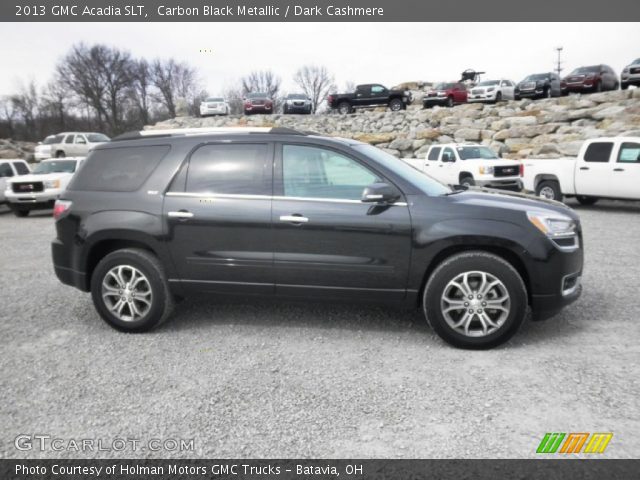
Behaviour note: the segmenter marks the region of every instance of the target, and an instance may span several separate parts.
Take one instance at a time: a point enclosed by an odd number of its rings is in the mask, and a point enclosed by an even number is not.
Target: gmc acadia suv
[[[61,282],[91,293],[97,312],[114,328],[131,332],[147,331],[168,319],[176,299],[197,291],[212,295],[256,295],[315,300],[339,300],[392,303],[421,309],[429,324],[447,343],[464,348],[489,348],[504,342],[517,331],[530,307],[536,318],[549,317],[580,296],[583,258],[579,216],[560,203],[488,190],[452,189],[377,148],[357,141],[316,136],[281,128],[153,131],[125,134],[93,150],[54,208],[57,236],[52,245],[54,269]]]

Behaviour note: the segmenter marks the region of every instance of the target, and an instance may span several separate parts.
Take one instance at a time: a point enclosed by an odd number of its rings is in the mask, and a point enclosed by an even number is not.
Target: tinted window
[[[103,134],[97,133],[87,134],[88,141],[91,143],[107,142],[110,141],[110,138]]]
[[[384,92],[385,90],[385,88],[381,86],[377,85],[371,87],[371,92],[374,94],[379,94]]]
[[[587,162],[598,162],[605,163],[609,161],[611,152],[613,147],[613,143],[609,142],[599,142],[595,143],[592,143],[588,146],[583,159]]]
[[[214,145],[205,145],[197,149],[190,158],[187,175],[186,188],[188,192],[199,193],[264,195],[271,194],[271,188],[267,165],[267,144],[216,144]]]
[[[67,144],[69,144],[73,143],[74,137],[74,135],[68,135],[65,140],[66,145]]]
[[[14,175],[10,165],[7,163],[0,163],[0,178],[3,177],[11,177]]]
[[[434,147],[429,151],[428,160],[430,160],[434,161],[438,160],[441,149],[441,147]]]
[[[283,149],[283,179],[284,195],[291,197],[324,198],[361,200],[364,187],[382,181],[377,175],[356,161],[331,150],[307,146],[285,145]]]
[[[466,147],[457,147],[458,154],[461,160],[476,159],[498,160],[499,158],[495,152],[488,147],[480,146],[470,146]]]
[[[126,147],[95,150],[90,153],[83,166],[78,172],[69,185],[69,190],[107,191],[116,192],[130,192],[139,189],[170,148],[169,146],[143,146],[139,147]]]
[[[74,173],[76,169],[77,164],[77,160],[68,160],[62,159],[60,160],[56,160],[44,161],[39,164],[34,168],[33,173],[36,174],[61,173]]]
[[[27,166],[22,162],[14,162],[14,166],[19,175],[24,175],[29,173],[29,170]]]
[[[625,142],[621,146],[620,151],[618,157],[618,162],[629,163],[640,163],[640,143]]]
[[[456,159],[454,151],[451,148],[447,147],[444,151],[442,155],[442,160],[443,162],[448,160],[449,161],[454,162]]]

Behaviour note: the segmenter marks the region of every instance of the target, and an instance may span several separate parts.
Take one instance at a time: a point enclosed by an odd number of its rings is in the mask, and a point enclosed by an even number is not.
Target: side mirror
[[[400,198],[400,194],[396,188],[386,183],[374,183],[365,188],[362,195],[361,201],[365,203],[393,203]]]

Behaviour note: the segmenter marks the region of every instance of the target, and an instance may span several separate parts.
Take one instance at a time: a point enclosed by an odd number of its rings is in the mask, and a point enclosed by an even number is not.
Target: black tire
[[[595,86],[594,89],[595,92],[602,92],[603,88],[602,87],[602,83],[599,81],[598,81]]]
[[[476,185],[474,178],[470,175],[463,175],[460,179],[460,185],[467,186],[471,187]]]
[[[423,294],[423,312],[430,327],[447,343],[458,348],[475,349],[489,349],[505,343],[515,334],[524,322],[527,312],[527,290],[522,278],[514,267],[502,258],[494,254],[482,251],[470,251],[453,255],[439,264],[427,281]],[[493,331],[480,336],[471,336],[457,330],[448,323],[443,312],[443,298],[452,281],[466,272],[483,272],[492,276],[503,284],[498,288],[505,289],[508,296],[508,313],[499,315],[497,310],[484,311],[485,315],[494,315],[493,319],[499,326]],[[475,303],[482,305],[483,297],[477,295],[479,291],[472,290],[473,301],[461,296],[461,301],[470,300],[462,309],[461,315],[467,315],[467,306],[474,307]],[[482,313],[482,307],[478,310],[469,310],[473,327],[467,331],[476,331],[480,321],[478,314]],[[490,289],[487,294],[487,300],[492,293]],[[500,320],[495,315],[505,317]]]
[[[498,102],[502,101],[502,94],[501,92],[497,92],[495,99],[495,103],[500,103]]]
[[[288,108],[286,104],[283,108],[283,114],[288,114],[289,112],[288,113]]]
[[[401,99],[395,98],[390,101],[389,105],[389,109],[394,112],[399,111],[403,109],[404,105]]]
[[[544,180],[537,185],[535,192],[537,196],[541,196],[548,199],[555,200],[561,202],[563,197],[563,195],[558,182],[553,180]]]
[[[625,83],[621,83],[621,89],[623,90],[627,90],[629,88],[629,84]]]
[[[55,157],[58,158],[64,158],[66,155],[64,151],[60,150],[61,151],[57,151]]]
[[[515,101],[519,101],[521,100],[521,96],[516,94],[514,94],[514,99]]]
[[[587,206],[594,205],[599,199],[598,197],[594,197],[578,195],[579,196],[576,196],[577,201],[582,205]]]
[[[169,288],[164,270],[158,259],[152,254],[144,250],[131,248],[114,251],[103,258],[95,268],[91,278],[91,292],[94,305],[99,314],[109,325],[118,330],[129,332],[145,332],[157,327],[169,317],[174,307],[174,300]],[[120,265],[134,267],[145,276],[151,291],[151,306],[140,319],[130,321],[125,321],[119,318],[110,311],[102,295],[102,283],[111,269]]]
[[[551,87],[547,87],[549,88],[546,88],[544,94],[544,98],[552,98],[553,96]]]
[[[11,209],[13,213],[16,217],[22,218],[26,217],[30,214],[30,210],[28,209],[16,207],[11,207]]]
[[[352,108],[350,103],[346,101],[344,101],[339,103],[338,107],[338,111],[339,113],[344,115],[349,114],[352,112]]]
[[[454,101],[453,97],[448,97],[447,99],[446,106],[450,108],[453,107],[455,102]]]

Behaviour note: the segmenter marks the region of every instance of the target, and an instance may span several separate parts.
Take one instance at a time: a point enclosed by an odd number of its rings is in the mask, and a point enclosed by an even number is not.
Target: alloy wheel
[[[129,322],[133,322],[141,319],[148,313],[152,305],[152,291],[150,283],[146,276],[139,270],[132,266],[128,265],[118,265],[107,272],[103,279],[101,291],[103,301],[108,310],[117,318],[122,321]]]

